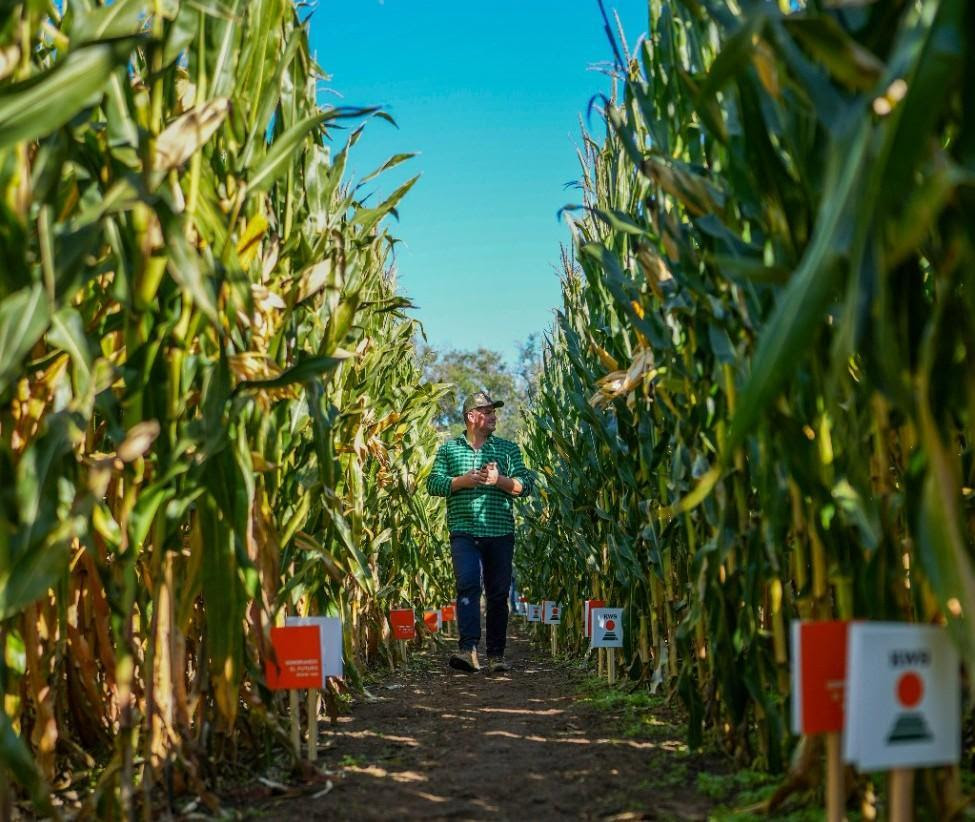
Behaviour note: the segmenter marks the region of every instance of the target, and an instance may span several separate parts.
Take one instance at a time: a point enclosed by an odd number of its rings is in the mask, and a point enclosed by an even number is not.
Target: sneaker
[[[507,663],[503,657],[498,656],[496,657],[489,657],[489,667],[492,673],[501,673],[508,672],[511,670],[511,666]]]
[[[476,672],[480,670],[476,649],[459,650],[451,655],[449,661],[449,666],[454,669],[470,673]]]

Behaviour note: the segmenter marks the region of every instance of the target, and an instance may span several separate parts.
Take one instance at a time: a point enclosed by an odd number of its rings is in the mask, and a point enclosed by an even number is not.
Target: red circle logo
[[[612,619],[607,619],[605,622],[605,630],[611,631],[615,629],[615,621]]]
[[[921,701],[924,691],[924,686],[923,681],[917,673],[913,672],[906,672],[897,680],[897,698],[901,705],[907,708],[913,708]]]

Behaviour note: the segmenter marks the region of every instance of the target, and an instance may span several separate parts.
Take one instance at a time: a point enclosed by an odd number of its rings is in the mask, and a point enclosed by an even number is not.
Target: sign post
[[[390,623],[394,639],[399,645],[404,665],[408,662],[407,645],[408,641],[415,638],[415,614],[413,609],[391,609],[390,614]]]
[[[605,606],[605,601],[601,599],[589,599],[584,602],[584,612],[583,616],[584,636],[591,639],[592,631],[592,611],[596,608],[600,608]],[[606,652],[602,648],[597,648],[596,652],[597,658],[597,676],[602,677],[604,670],[604,660]]]
[[[561,607],[556,601],[544,601],[542,607],[542,623],[550,625],[551,639],[551,651],[554,659],[557,655],[558,645],[557,634],[558,626],[561,621]]]
[[[914,768],[958,764],[961,752],[961,695],[958,652],[942,626],[878,622],[851,624],[847,649],[847,681],[843,757],[861,771],[890,770],[890,821],[906,822],[912,818]]]
[[[290,731],[291,741],[298,758],[301,759],[301,737],[300,720],[299,697],[298,690],[290,688],[289,693]]]
[[[341,620],[337,617],[318,616],[300,617],[288,616],[285,622],[285,626],[313,626],[318,628],[320,640],[320,656],[322,668],[321,686],[308,689],[307,700],[307,720],[308,760],[317,761],[319,689],[326,689],[328,677],[342,678],[344,674],[343,665]]]
[[[846,673],[846,648],[849,623],[842,621],[792,622],[792,645],[794,649],[792,671],[792,730],[798,734],[825,734],[827,764],[826,811],[828,822],[840,822],[844,816],[845,795],[844,772],[841,754],[840,735],[844,720],[843,702]]]
[[[591,648],[607,648],[607,674],[608,684],[613,685],[616,680],[616,664],[615,649],[623,647],[623,608],[591,608],[592,625]]]
[[[323,681],[322,646],[322,631],[318,624],[273,626],[269,632],[274,656],[265,660],[265,679],[269,688],[273,690],[289,690],[289,706],[291,714],[291,739],[297,757],[301,757],[298,689],[305,688],[317,691]],[[317,755],[317,739],[309,738],[309,755],[313,748]]]

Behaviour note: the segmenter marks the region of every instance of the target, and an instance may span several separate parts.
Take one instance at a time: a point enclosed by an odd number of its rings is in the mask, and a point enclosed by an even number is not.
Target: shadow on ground
[[[586,676],[579,667],[550,661],[522,635],[511,639],[508,653],[514,669],[508,674],[461,674],[446,667],[447,650],[437,649],[416,655],[408,666],[372,688],[376,701],[359,701],[335,725],[325,725],[319,737],[325,749],[320,759],[333,786],[316,797],[270,798],[251,808],[255,816],[286,820],[351,819],[562,819],[567,818],[702,819],[713,802],[695,790],[695,773],[713,763],[688,753],[680,739],[681,729],[659,720],[625,732],[617,718],[579,697]]]

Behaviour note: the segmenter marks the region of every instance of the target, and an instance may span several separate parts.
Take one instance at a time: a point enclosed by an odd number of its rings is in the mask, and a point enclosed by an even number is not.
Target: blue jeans
[[[478,647],[480,639],[480,604],[482,573],[486,600],[486,650],[489,657],[504,656],[508,618],[508,594],[511,583],[514,534],[495,537],[477,537],[464,532],[451,532],[450,537],[452,559],[457,591],[457,615],[460,650],[467,650]]]

